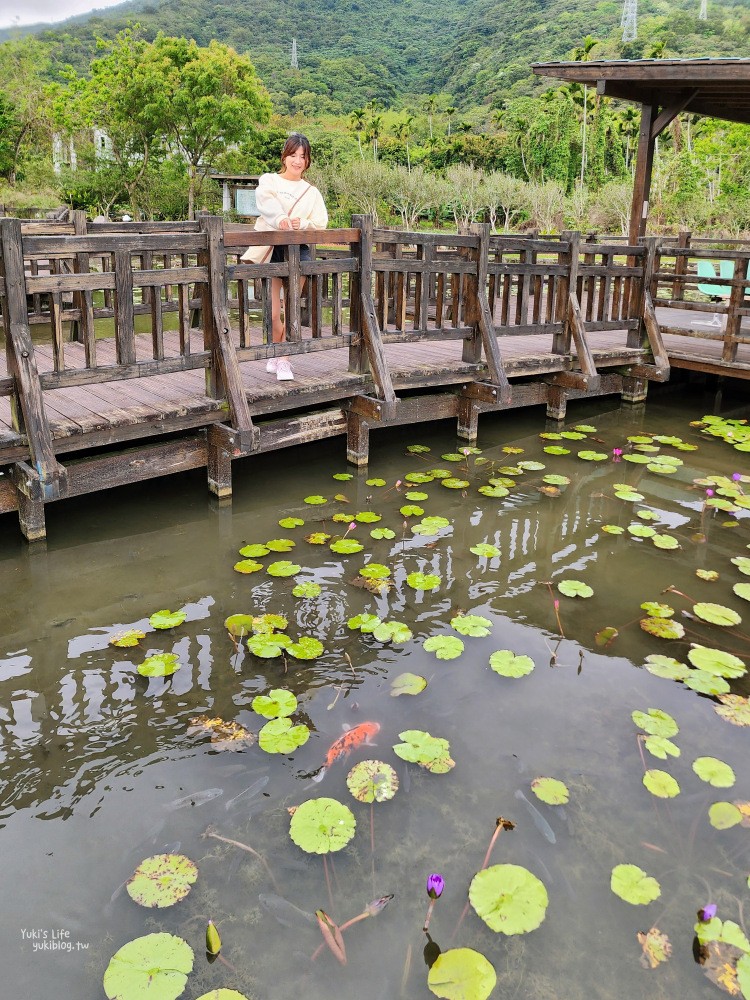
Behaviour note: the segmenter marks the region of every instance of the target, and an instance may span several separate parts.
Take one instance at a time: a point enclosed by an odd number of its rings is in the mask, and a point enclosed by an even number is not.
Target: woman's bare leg
[[[273,343],[282,343],[285,339],[285,334],[284,325],[281,318],[281,297],[283,286],[281,278],[272,278],[271,285],[272,311],[272,337]]]

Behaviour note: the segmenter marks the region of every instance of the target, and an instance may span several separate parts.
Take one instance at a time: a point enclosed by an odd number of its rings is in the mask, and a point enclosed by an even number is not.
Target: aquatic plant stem
[[[323,857],[324,869],[326,882],[328,893],[330,908],[333,909],[334,905],[330,877],[328,869],[327,857],[324,853]]]
[[[497,817],[496,825],[482,864],[479,870],[484,870],[487,866],[489,862],[491,854],[497,840],[504,829],[514,829],[515,824],[501,817]],[[451,943],[459,930],[468,912],[470,903],[468,899],[459,918],[450,939]],[[424,929],[427,930],[427,921]]]
[[[559,611],[559,601],[555,596],[550,582],[546,580],[545,584],[549,591],[550,596],[552,600],[555,615],[559,632],[562,638],[566,638],[561,621]]]
[[[371,916],[369,912],[366,911],[353,918],[338,927],[338,929],[341,934],[355,924]],[[323,941],[311,956],[311,960],[312,962],[316,961],[327,944]]]
[[[208,837],[238,848],[251,854],[259,860],[266,870],[277,893],[281,894],[273,873],[264,857],[258,852],[250,846],[236,840],[222,836],[214,832],[209,828],[203,834],[204,838]]]
[[[402,975],[401,988],[400,992],[402,997],[404,996],[411,968],[412,952],[412,944],[410,943],[407,948],[405,959],[404,968]]]
[[[375,891],[375,853],[374,830],[374,802],[370,802],[370,829],[371,851],[371,871],[373,894]]]

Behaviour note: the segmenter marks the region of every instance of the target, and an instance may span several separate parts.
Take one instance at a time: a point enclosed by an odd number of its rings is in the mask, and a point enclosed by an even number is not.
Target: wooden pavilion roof
[[[700,59],[668,60],[664,59],[537,63],[531,65],[535,74],[583,84],[596,85],[598,94],[653,106],[677,106],[688,112],[746,124],[750,124],[750,59],[736,58],[704,58]]]

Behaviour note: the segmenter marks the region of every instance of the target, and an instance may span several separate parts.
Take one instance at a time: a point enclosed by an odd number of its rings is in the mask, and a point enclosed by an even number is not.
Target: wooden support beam
[[[629,235],[629,243],[634,246],[645,233],[648,213],[655,139],[650,135],[656,107],[652,104],[643,104],[641,108],[641,120],[631,207]]]
[[[692,100],[696,97],[699,92],[696,88],[691,90],[687,90],[675,96],[670,104],[664,107],[655,120],[651,123],[650,135],[652,140],[657,138],[674,119],[679,114],[686,109]]]
[[[510,401],[511,391],[503,363],[488,301],[487,276],[490,242],[490,228],[488,224],[473,223],[469,229],[479,237],[477,264],[476,300],[477,313],[476,318],[488,368],[491,382],[497,389],[499,405],[508,406]]]
[[[360,395],[353,398],[348,405],[349,410],[358,413],[372,422],[378,422],[391,421],[396,418],[397,410],[399,405],[397,402],[387,403],[383,400],[377,398],[364,395]]]
[[[392,380],[385,356],[384,347],[372,297],[372,260],[373,228],[371,216],[353,216],[353,222],[359,231],[360,253],[360,304],[359,315],[361,322],[361,334],[363,338],[378,396],[387,403],[395,403],[397,398],[394,391]]]
[[[546,414],[549,420],[563,421],[566,415],[567,399],[567,394],[565,388],[559,385],[548,385],[547,396],[547,405]]]
[[[369,459],[369,425],[363,415],[354,410],[349,410],[347,416],[347,462],[359,467],[367,466]]]

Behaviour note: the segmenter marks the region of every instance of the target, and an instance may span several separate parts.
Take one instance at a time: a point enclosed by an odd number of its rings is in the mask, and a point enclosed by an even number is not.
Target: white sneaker
[[[289,361],[285,359],[278,360],[276,368],[277,380],[280,381],[294,380],[294,375]]]
[[[276,358],[273,357],[268,359],[266,366],[266,372],[271,373],[277,373],[277,366],[278,362]]]

